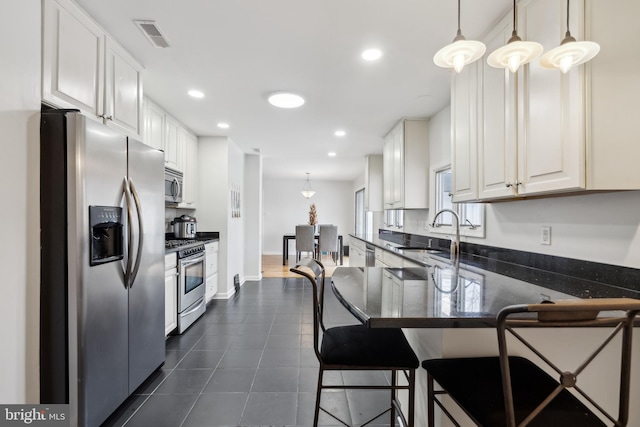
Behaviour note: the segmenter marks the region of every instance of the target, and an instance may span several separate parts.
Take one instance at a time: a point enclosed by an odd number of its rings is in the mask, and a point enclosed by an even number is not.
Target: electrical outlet
[[[541,244],[546,245],[551,245],[551,227],[549,226],[541,226]]]

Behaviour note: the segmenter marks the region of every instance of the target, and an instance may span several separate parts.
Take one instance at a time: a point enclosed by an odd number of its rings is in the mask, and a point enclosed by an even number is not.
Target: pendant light
[[[307,178],[302,190],[301,191],[302,195],[307,199],[311,198],[315,193],[316,192],[311,189],[309,178],[310,173],[306,171]]]
[[[567,30],[564,38],[559,46],[551,50],[541,57],[540,64],[543,67],[553,69],[560,69],[562,73],[567,73],[573,65],[578,65],[586,62],[592,59],[598,54],[600,47],[597,43],[589,41],[583,41],[577,42],[575,38],[570,34],[569,25],[569,0],[567,0]]]
[[[491,53],[487,59],[489,65],[496,68],[507,68],[513,73],[517,72],[518,68],[522,65],[526,64],[536,59],[543,52],[543,46],[537,42],[523,41],[517,34],[517,11],[516,0],[513,0],[513,28],[512,35],[507,44]]]
[[[461,32],[460,25],[460,0],[458,0],[458,27],[457,34],[452,43],[440,49],[434,56],[433,60],[436,65],[443,68],[453,68],[457,73],[461,72],[464,66],[477,60],[485,53],[486,47],[482,42],[465,39]]]

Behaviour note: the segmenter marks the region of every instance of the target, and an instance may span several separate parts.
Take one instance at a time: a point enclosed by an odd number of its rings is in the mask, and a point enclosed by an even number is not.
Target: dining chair
[[[318,249],[318,253],[317,258],[322,262],[322,253],[327,252],[331,257],[336,265],[339,253],[338,227],[334,225],[320,225],[319,228]]]
[[[402,418],[403,426],[414,427],[415,372],[419,365],[419,361],[406,339],[401,329],[391,328],[369,328],[363,325],[354,325],[326,328],[323,322],[325,269],[321,262],[311,259],[305,259],[289,270],[308,280],[311,285],[313,301],[313,325],[314,351],[319,362],[319,370],[314,417],[314,427],[318,425],[319,414],[321,410],[344,425],[348,424],[321,406],[322,391],[328,389],[390,390],[390,403],[388,407],[360,426],[368,425],[389,411],[391,424],[394,427],[397,417]],[[391,375],[391,384],[324,384],[324,375],[325,371],[388,371]],[[408,390],[407,413],[403,413],[398,397],[398,390]],[[398,375],[402,371],[407,384],[399,382]]]
[[[624,298],[567,300],[527,305],[514,305],[502,309],[497,316],[497,327],[499,356],[462,358],[435,359],[423,361],[422,365],[427,372],[429,427],[435,426],[434,408],[436,404],[455,425],[459,425],[439,397],[446,394],[479,426],[501,427],[530,426],[558,427],[577,426],[583,427],[612,425],[625,427],[628,422],[633,321],[640,310],[640,300]],[[533,338],[526,339],[522,328],[551,328],[550,334],[558,333],[560,328],[604,328],[608,335],[592,350],[584,350],[584,359],[569,361],[577,365],[573,370],[562,369]],[[605,348],[608,353],[616,347],[619,342],[620,376],[615,385],[618,390],[618,413],[616,419],[578,384],[578,377]],[[582,345],[572,346],[571,339],[580,344],[583,336],[572,332],[570,340],[565,333],[555,346],[576,349],[586,347]],[[530,357],[508,355],[507,335],[511,343],[522,343],[530,353]],[[549,344],[549,335],[545,335],[545,342]],[[613,340],[620,334],[622,340]],[[436,392],[435,383],[441,386]]]
[[[296,225],[296,262],[300,260],[302,252],[308,252],[315,255],[315,246],[314,227],[311,225]]]

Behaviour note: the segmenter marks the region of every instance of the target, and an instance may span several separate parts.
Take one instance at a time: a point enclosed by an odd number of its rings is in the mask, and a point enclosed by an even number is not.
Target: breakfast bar
[[[547,301],[574,299],[582,297],[565,286],[564,280],[554,287],[545,287],[467,265],[456,265],[434,259],[428,267],[396,268],[370,267],[338,267],[332,277],[332,289],[339,301],[361,322],[369,327],[408,328],[480,328],[495,327],[496,316],[503,307],[516,304],[532,304]],[[591,297],[608,297],[607,288],[591,283],[579,288],[581,293],[588,291]]]

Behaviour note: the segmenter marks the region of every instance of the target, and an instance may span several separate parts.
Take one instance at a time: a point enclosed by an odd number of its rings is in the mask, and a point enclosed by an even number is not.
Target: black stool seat
[[[334,327],[326,330],[323,335],[320,352],[323,362],[328,365],[338,365],[344,367],[352,366],[360,368],[366,367],[377,368],[418,369],[419,361],[406,339],[401,329],[374,329],[361,325],[353,325],[351,326]]]
[[[503,395],[502,376],[498,357],[484,357],[480,358],[459,358],[426,360],[421,364],[435,380],[478,425],[489,427],[501,427],[506,425]],[[527,416],[557,387],[558,382],[529,360],[521,357],[509,356],[516,423],[520,423]],[[586,427],[606,425],[572,394],[565,389],[528,425],[535,427],[568,427],[573,426]]]

